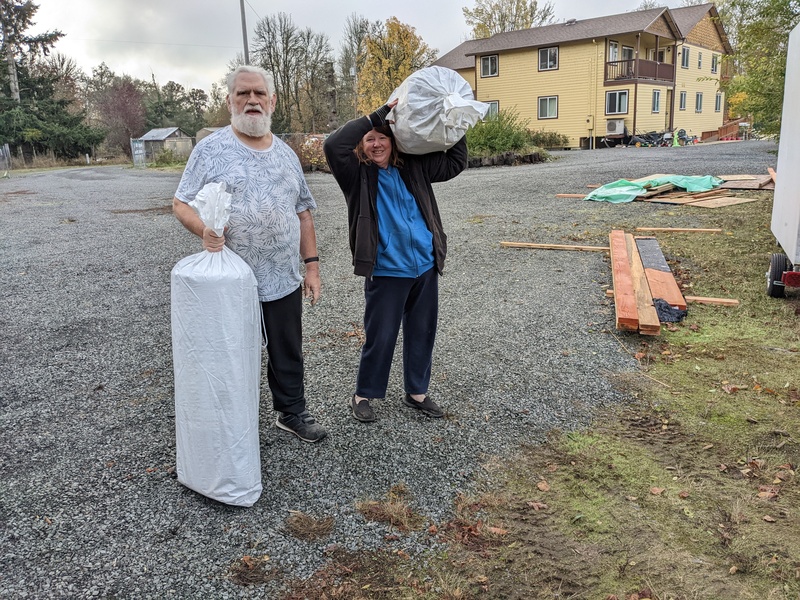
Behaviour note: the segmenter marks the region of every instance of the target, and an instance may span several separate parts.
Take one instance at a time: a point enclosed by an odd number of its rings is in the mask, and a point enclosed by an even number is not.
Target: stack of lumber
[[[661,323],[654,305],[654,298],[663,299],[676,308],[686,311],[686,302],[674,278],[655,238],[649,237],[635,238],[621,230],[612,230],[609,236],[617,330],[637,331],[644,335],[659,335]]]

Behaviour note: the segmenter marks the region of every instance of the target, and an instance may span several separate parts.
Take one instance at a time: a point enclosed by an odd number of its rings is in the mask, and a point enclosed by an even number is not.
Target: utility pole
[[[243,42],[244,54],[244,62],[247,66],[250,64],[248,47],[247,34],[246,22],[245,15],[244,0],[240,0],[240,7],[242,27]]]

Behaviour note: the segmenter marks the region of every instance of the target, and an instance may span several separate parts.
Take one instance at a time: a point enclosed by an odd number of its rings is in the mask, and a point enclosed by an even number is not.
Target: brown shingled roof
[[[473,68],[475,67],[475,60],[473,56],[467,56],[468,52],[482,43],[483,39],[477,40],[467,40],[452,50],[448,52],[436,60],[432,65],[444,67],[454,70]]]
[[[554,45],[560,43],[646,31],[663,15],[670,25],[674,33],[674,39],[681,39],[681,33],[669,9],[664,7],[581,20],[573,20],[539,27],[496,34],[489,38],[481,40],[481,44],[467,51],[466,55],[480,55],[516,49]]]
[[[716,7],[710,3],[703,4],[672,9],[671,10],[674,19],[684,37],[707,16],[710,16],[718,31],[723,41],[723,45],[728,53],[732,53],[732,49],[729,44],[728,39],[721,22]]]

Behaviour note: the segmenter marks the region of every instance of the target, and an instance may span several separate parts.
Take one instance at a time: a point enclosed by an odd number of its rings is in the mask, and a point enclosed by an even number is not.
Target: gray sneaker
[[[298,414],[286,413],[280,413],[276,421],[276,426],[281,429],[293,433],[303,441],[312,443],[320,441],[327,436],[327,432],[323,426],[319,425],[308,411],[305,410]]]

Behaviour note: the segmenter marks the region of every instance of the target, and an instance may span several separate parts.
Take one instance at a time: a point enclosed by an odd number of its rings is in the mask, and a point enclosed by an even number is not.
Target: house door
[[[665,122],[664,129],[672,129],[672,122],[673,94],[673,89],[666,89],[665,115]]]

